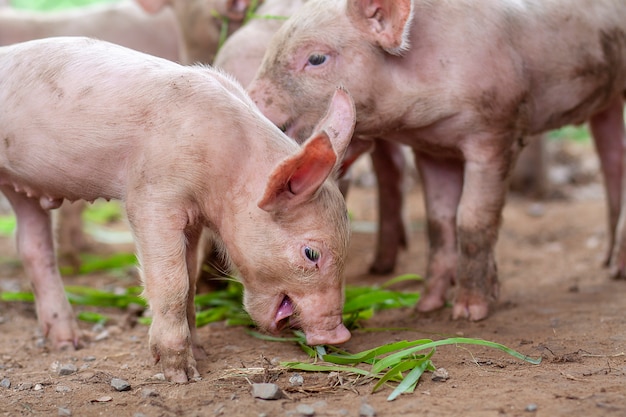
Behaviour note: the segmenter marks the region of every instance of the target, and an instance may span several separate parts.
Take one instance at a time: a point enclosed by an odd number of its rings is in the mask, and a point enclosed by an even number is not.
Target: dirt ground
[[[451,377],[445,382],[435,382],[427,372],[413,394],[406,394],[391,402],[385,401],[391,390],[388,386],[372,395],[373,382],[363,384],[348,377],[330,378],[325,373],[302,373],[304,385],[296,388],[288,382],[294,372],[280,369],[273,365],[281,361],[307,361],[305,354],[294,344],[261,341],[248,335],[243,328],[214,324],[199,328],[199,336],[210,357],[198,364],[203,380],[185,385],[170,384],[153,378],[161,370],[152,364],[147,349],[147,327],[140,325],[130,328],[124,326],[126,311],[104,309],[117,322],[106,326],[109,336],[77,352],[50,352],[42,345],[32,304],[0,302],[0,380],[10,381],[10,388],[0,387],[0,415],[13,416],[220,416],[247,417],[308,415],[302,405],[309,405],[309,416],[359,416],[373,410],[377,416],[626,416],[626,282],[611,280],[601,265],[606,250],[606,215],[601,184],[595,182],[571,189],[566,197],[538,203],[512,194],[508,201],[497,249],[502,294],[490,318],[478,323],[450,320],[450,309],[422,317],[410,309],[382,311],[367,323],[368,327],[397,329],[378,332],[356,331],[344,348],[354,352],[392,341],[463,336],[499,342],[530,356],[544,358],[540,365],[527,364],[496,350],[476,346],[440,347],[432,358],[436,366],[446,368]],[[373,256],[376,191],[371,187],[354,187],[347,199],[356,224],[347,265],[348,283],[371,285],[401,273],[423,273],[426,259],[422,201],[418,187],[412,187],[408,195],[407,214],[411,227],[410,249],[401,256],[396,272],[388,277],[367,276],[367,268]],[[18,264],[6,261],[15,255],[10,239],[1,239],[0,282],[4,291],[28,287]],[[100,288],[137,284],[133,276],[92,275],[65,279],[67,284],[89,285]],[[252,398],[250,386],[252,382],[274,381],[286,392],[283,398],[271,401]],[[130,391],[116,392],[110,384],[113,377],[129,381]],[[78,371],[64,377],[58,374],[59,365],[74,364]],[[81,323],[85,331],[93,331],[91,324]],[[78,311],[98,308],[75,307]]]

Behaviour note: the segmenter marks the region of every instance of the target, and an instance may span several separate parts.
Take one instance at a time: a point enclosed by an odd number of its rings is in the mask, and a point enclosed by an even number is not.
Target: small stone
[[[96,360],[96,357],[94,356],[88,356],[82,359],[84,360],[82,361],[87,362],[92,362]]]
[[[360,406],[359,413],[359,417],[374,417],[376,416],[376,412],[374,408],[370,405],[366,403],[364,403]]]
[[[252,385],[252,394],[254,398],[258,398],[268,400],[274,400],[278,399],[282,397],[282,392],[279,386],[275,384],[271,383],[256,383]]]
[[[311,417],[315,415],[315,410],[312,406],[305,404],[301,404],[296,407],[296,412],[300,415],[308,417]]]
[[[106,329],[97,334],[94,338],[94,341],[98,342],[106,339],[109,338],[110,334],[108,330]]]
[[[447,381],[450,377],[448,371],[444,368],[439,368],[434,371],[432,376],[431,379],[436,382],[443,382]]]
[[[58,385],[55,387],[55,391],[58,392],[64,393],[66,392],[70,392],[71,390],[71,388],[67,386],[62,385]]]
[[[11,381],[7,378],[5,378],[0,381],[0,387],[8,389],[11,387]]]
[[[36,384],[33,388],[34,391],[39,391],[43,390],[43,386],[42,385],[38,383],[39,384]]]
[[[526,406],[525,411],[530,412],[536,412],[538,408],[537,404],[531,403]]]
[[[161,381],[165,381],[165,377],[164,373],[157,373],[151,377],[152,380]]]
[[[111,385],[116,391],[120,392],[123,391],[127,391],[131,389],[131,388],[130,384],[126,381],[118,378],[112,378],[110,386]]]
[[[539,203],[533,203],[533,204],[529,206],[527,210],[527,214],[531,217],[541,217],[545,215],[545,208],[543,204]]]
[[[67,364],[61,365],[59,369],[59,375],[66,376],[66,375],[70,375],[78,371],[76,365],[72,364],[73,363],[69,363]]]
[[[304,380],[302,376],[298,373],[294,373],[289,379],[289,383],[293,386],[301,386],[304,384]]]
[[[141,390],[141,394],[142,398],[158,397],[159,395],[160,394],[156,391],[150,388],[144,388]]]
[[[72,414],[70,410],[66,408],[59,407],[58,410],[58,416],[71,416]]]
[[[17,386],[17,390],[20,391],[24,391],[29,390],[33,388],[33,384],[29,382],[23,382],[25,383],[21,383]]]

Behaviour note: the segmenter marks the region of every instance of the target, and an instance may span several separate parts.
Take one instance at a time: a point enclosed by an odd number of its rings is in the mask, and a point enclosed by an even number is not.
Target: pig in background
[[[355,120],[354,103],[344,90],[336,90],[327,113],[309,140],[299,146],[262,115],[241,86],[222,73],[208,67],[184,66],[109,43],[85,38],[69,37],[38,40],[0,48],[0,138],[0,188],[16,212],[18,250],[32,283],[40,325],[54,348],[77,348],[81,333],[64,293],[53,250],[49,209],[57,207],[66,199],[92,201],[98,198],[123,200],[133,233],[145,291],[154,317],[150,330],[150,350],[156,362],[160,361],[167,379],[181,383],[197,377],[196,359],[205,356],[196,339],[194,298],[198,250],[201,235],[207,227],[222,245],[244,284],[244,306],[261,328],[275,333],[288,323],[302,328],[310,344],[341,343],[351,336],[342,323],[343,289],[343,268],[349,240],[349,223],[344,199],[333,180],[352,135]],[[242,169],[230,170],[234,160]]]
[[[181,40],[181,60],[182,64],[203,63],[212,63],[219,45],[222,27],[227,19],[226,35],[229,36],[241,26],[252,0],[136,0],[144,10],[150,13],[159,13],[164,9],[171,8],[176,15],[182,35]]]
[[[285,23],[273,39],[258,74],[248,89],[264,114],[294,137],[306,137],[323,111],[318,104],[326,101],[335,85],[344,85],[353,95],[358,114],[355,134],[381,136],[413,148],[425,192],[430,248],[427,271],[427,290],[417,307],[421,312],[442,308],[451,284],[458,284],[452,312],[453,318],[485,319],[499,292],[494,251],[509,179],[514,163],[530,136],[567,125],[589,121],[602,166],[609,208],[610,258],[613,276],[626,275],[626,217],[618,223],[622,211],[624,138],[623,102],[626,91],[626,3],[620,0],[554,0],[549,2],[488,0],[455,2],[362,0],[310,0]]]
[[[342,172],[348,174],[341,183],[343,192],[345,197],[350,179],[349,168],[363,153],[370,153],[373,167],[376,174],[379,194],[379,222],[378,239],[375,257],[369,272],[376,274],[386,274],[394,271],[399,250],[407,247],[407,235],[402,215],[403,193],[405,187],[403,183],[405,166],[404,156],[399,145],[389,142],[360,138],[354,138],[347,152]],[[305,2],[300,0],[266,0],[255,12],[256,17],[250,20],[240,29],[227,39],[216,55],[214,65],[233,75],[243,86],[247,86],[252,80],[262,61],[263,57],[272,37],[278,30],[289,16],[299,9]]]
[[[0,8],[0,46],[37,39],[58,36],[84,36],[104,40],[177,62],[180,58],[179,41],[179,27],[175,17],[171,10],[165,10],[161,13],[150,15],[145,12],[134,1],[123,1],[121,2],[100,4],[58,11],[50,11],[46,12],[20,9],[10,7]]]

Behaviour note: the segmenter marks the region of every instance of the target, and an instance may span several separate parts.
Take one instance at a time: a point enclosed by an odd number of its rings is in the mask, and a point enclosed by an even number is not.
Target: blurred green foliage
[[[46,11],[63,9],[75,7],[79,7],[96,3],[112,3],[120,0],[11,0],[12,6],[16,8],[36,10]]]

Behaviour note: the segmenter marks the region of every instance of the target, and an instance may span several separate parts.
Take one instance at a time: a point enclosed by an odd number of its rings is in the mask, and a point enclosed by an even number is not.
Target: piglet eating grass
[[[193,299],[197,272],[198,244],[202,233],[214,233],[241,278],[246,310],[261,328],[274,333],[290,322],[303,330],[310,344],[342,343],[351,336],[342,323],[344,261],[349,239],[349,227],[345,202],[332,179],[352,135],[355,119],[354,103],[345,91],[337,88],[328,111],[309,139],[299,146],[264,117],[239,85],[221,72],[202,66],[187,67],[102,41],[84,38],[49,38],[0,48],[0,188],[16,212],[18,249],[34,291],[40,325],[54,348],[77,348],[82,335],[65,295],[54,253],[49,211],[65,200],[119,199],[124,202],[135,241],[146,297],[154,315],[150,331],[150,349],[156,363],[160,361],[168,381],[185,382],[198,376],[196,360],[204,354],[196,338]]]

